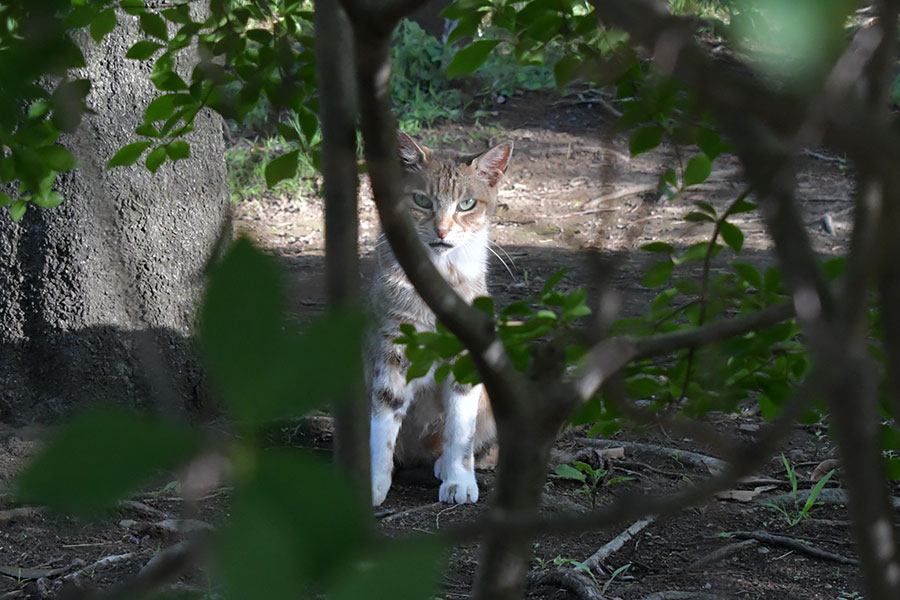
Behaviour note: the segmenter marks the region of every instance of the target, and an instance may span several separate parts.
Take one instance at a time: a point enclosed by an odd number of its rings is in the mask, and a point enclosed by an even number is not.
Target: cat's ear
[[[397,131],[398,152],[401,164],[404,169],[413,171],[418,170],[428,162],[432,150],[418,144],[408,135],[401,131]]]
[[[472,165],[475,171],[475,175],[493,187],[500,181],[509,164],[513,148],[512,141],[507,141],[491,148],[473,160]]]

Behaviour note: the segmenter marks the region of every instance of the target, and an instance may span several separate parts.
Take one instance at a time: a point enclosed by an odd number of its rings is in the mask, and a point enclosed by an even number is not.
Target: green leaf
[[[652,242],[641,246],[641,249],[647,251],[651,252],[660,253],[673,254],[675,251],[674,247],[670,244],[660,241]]]
[[[60,205],[65,200],[58,192],[49,191],[45,194],[31,196],[31,202],[41,208],[49,209]]]
[[[278,182],[295,177],[297,169],[299,150],[295,150],[280,156],[269,162],[265,169],[265,176],[267,187],[271,190]]]
[[[17,481],[18,495],[23,501],[47,505],[56,510],[85,515],[93,515],[111,506],[160,471],[173,469],[188,458],[198,447],[196,436],[187,426],[118,410],[107,410],[82,415],[67,425],[51,440]]]
[[[106,166],[108,169],[118,166],[125,166],[134,164],[145,150],[151,146],[153,142],[147,141],[142,141],[129,144],[120,149],[108,162]]]
[[[442,559],[443,549],[436,537],[415,539],[391,543],[382,549],[375,550],[368,556],[347,568],[338,579],[334,592],[328,597],[334,600],[422,600],[434,597],[439,588],[440,576],[442,572]]]
[[[567,464],[558,464],[555,469],[555,474],[566,479],[573,480],[583,483],[586,483],[586,475],[581,471]]]
[[[683,216],[683,220],[690,222],[714,222],[715,220],[712,216],[705,212],[693,211]]]
[[[640,127],[632,133],[629,139],[629,148],[631,156],[633,157],[651,150],[657,147],[661,143],[663,134],[663,128],[657,125]]]
[[[361,347],[365,321],[361,311],[332,312],[314,322],[301,334],[284,321],[286,303],[281,278],[273,258],[258,250],[246,238],[239,238],[211,275],[200,316],[200,342],[211,375],[220,388],[229,409],[240,423],[250,426],[298,415],[326,403],[341,394],[361,378]]]
[[[148,59],[159,49],[163,47],[163,45],[150,41],[145,40],[134,43],[125,55],[126,58],[137,60],[144,60]]]
[[[698,133],[697,143],[702,152],[711,159],[714,159],[727,149],[727,146],[715,130],[703,128]]]
[[[494,303],[492,298],[483,296],[481,296],[474,299],[472,303],[473,307],[481,311],[487,315],[492,318],[494,317]]]
[[[166,147],[166,155],[173,161],[190,158],[190,146],[188,142],[181,140],[177,140],[169,143]]]
[[[120,3],[121,8],[128,14],[137,16],[146,12],[146,7],[143,0],[121,0]]]
[[[165,160],[166,156],[166,148],[163,146],[159,146],[151,151],[147,156],[145,160],[145,164],[148,170],[155,173]]]
[[[735,261],[730,264],[732,268],[740,278],[758,290],[763,291],[763,279],[756,267],[748,263]]]
[[[663,261],[655,264],[649,268],[642,281],[642,285],[646,287],[656,287],[665,284],[668,280],[675,264],[671,261]]]
[[[0,191],[0,208],[5,207],[13,203],[14,201],[10,196]]]
[[[365,510],[351,485],[333,468],[296,449],[272,449],[250,458],[253,469],[237,486],[227,520],[218,535],[215,547],[226,598],[257,598],[263,596],[270,600],[293,600],[307,596],[309,583],[331,581],[346,568],[347,561],[356,555],[365,538]],[[265,594],[260,593],[260,583],[265,581]]]
[[[567,268],[562,268],[553,273],[549,279],[545,283],[541,291],[541,296],[545,296],[549,293],[560,283],[567,273]]]
[[[165,94],[156,98],[149,103],[145,112],[145,122],[152,123],[156,121],[168,119],[172,114],[176,107],[192,101],[190,94]]]
[[[465,37],[470,37],[476,35],[485,13],[481,12],[472,12],[465,15],[458,19],[456,25],[449,35],[446,41],[447,46],[451,45],[455,42]]]
[[[649,398],[654,395],[660,393],[665,387],[655,377],[642,375],[639,375],[634,377],[630,378],[625,381],[626,390],[629,396],[636,399],[640,399]]]
[[[451,371],[451,365],[448,363],[442,363],[434,372],[434,379],[438,385],[442,384]]]
[[[158,90],[166,92],[175,92],[189,89],[187,85],[180,75],[170,70],[160,70],[152,73],[149,78]]]
[[[824,261],[822,264],[822,269],[827,280],[833,281],[842,275],[846,269],[846,257],[837,257]]]
[[[167,27],[163,18],[157,14],[148,12],[146,12],[140,16],[140,27],[146,34],[160,39],[164,41],[168,41],[168,36]]]
[[[581,57],[577,55],[572,54],[563,57],[555,64],[553,69],[555,82],[558,88],[562,88],[571,81],[581,65],[583,61]]]
[[[26,211],[27,207],[27,201],[19,199],[9,206],[9,212],[11,217],[14,222],[18,222],[24,215]]]
[[[468,352],[459,358],[453,363],[451,368],[455,381],[461,384],[474,384],[480,381],[478,374],[471,356]]]
[[[704,212],[709,213],[713,218],[717,217],[717,212],[715,208],[709,203],[705,201],[694,201],[693,204],[699,208]]]
[[[684,184],[686,187],[700,183],[707,180],[711,172],[712,162],[707,155],[702,153],[690,159],[685,169],[684,174]]]
[[[818,481],[812,489],[807,499],[801,512],[805,514],[816,504],[816,501],[827,483],[835,472],[835,469],[830,469],[827,474]]]
[[[499,44],[499,40],[479,40],[472,43],[455,54],[448,68],[448,77],[451,79],[473,72],[481,66],[486,60],[491,51]]]
[[[726,221],[723,221],[720,226],[720,232],[724,241],[737,253],[741,251],[744,240],[744,236],[741,230],[736,226]]]
[[[753,211],[758,207],[755,203],[745,199],[742,199],[730,210],[730,214],[733,215]]]
[[[433,355],[430,357],[425,357],[423,356],[421,360],[411,361],[406,374],[406,380],[408,384],[412,380],[426,376],[434,363]]]
[[[79,164],[76,158],[69,149],[57,145],[52,146],[47,146],[35,149],[42,162],[50,169],[57,172],[65,172],[74,168]]]
[[[301,106],[297,113],[297,115],[301,131],[308,142],[312,141],[319,127],[318,116],[305,106]]]
[[[189,12],[189,6],[186,4],[181,4],[174,8],[166,9],[161,11],[162,16],[173,23],[182,24],[192,23]]]
[[[675,261],[679,264],[686,262],[697,260],[704,260],[709,249],[709,241],[703,241],[692,245]],[[712,256],[715,257],[721,252],[723,246],[717,243],[713,249]]]
[[[91,23],[90,28],[90,33],[92,37],[98,44],[102,42],[103,37],[115,28],[117,21],[114,10],[109,8],[100,12]]]

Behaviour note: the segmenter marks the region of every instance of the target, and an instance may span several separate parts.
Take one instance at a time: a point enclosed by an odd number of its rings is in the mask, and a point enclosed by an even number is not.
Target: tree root
[[[578,438],[578,442],[590,446],[603,448],[620,446],[640,452],[671,459],[683,464],[689,464],[696,467],[706,469],[713,474],[721,472],[728,466],[728,462],[717,458],[693,452],[645,443],[616,440],[585,438]]]
[[[682,572],[687,572],[697,570],[728,558],[743,551],[743,550],[755,547],[759,545],[759,541],[755,539],[748,539],[743,541],[732,543],[717,549],[698,559],[682,570]]]
[[[861,563],[856,559],[850,558],[823,550],[796,539],[784,536],[775,535],[762,531],[739,531],[737,532],[732,532],[732,536],[739,539],[754,540],[765,543],[785,547],[806,554],[810,556],[844,564],[857,566]]]
[[[555,568],[543,571],[528,573],[529,585],[555,585],[560,586],[570,591],[583,600],[610,600],[601,593],[595,581],[587,573],[570,568]]]

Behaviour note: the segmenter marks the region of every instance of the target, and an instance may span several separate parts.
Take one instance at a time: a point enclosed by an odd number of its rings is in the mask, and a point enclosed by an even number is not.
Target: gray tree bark
[[[199,402],[204,388],[191,337],[203,285],[203,270],[219,240],[231,236],[221,118],[205,110],[195,118],[196,130],[189,135],[191,159],[166,163],[154,175],[139,163],[106,171],[105,164],[120,147],[135,140],[134,129],[141,121],[146,104],[159,94],[148,79],[151,64],[123,58],[129,47],[140,38],[136,17],[118,12],[119,25],[99,46],[85,36],[81,43],[87,65],[82,74],[94,83],[87,103],[97,114],[86,116],[78,130],[61,141],[83,162],[79,168],[61,177],[56,188],[67,200],[58,208],[43,210],[31,206],[21,222],[14,224],[6,213],[0,215],[0,421],[15,423],[51,419],[85,403],[112,402],[134,405],[163,404],[179,409]],[[190,64],[179,65],[189,74]]]

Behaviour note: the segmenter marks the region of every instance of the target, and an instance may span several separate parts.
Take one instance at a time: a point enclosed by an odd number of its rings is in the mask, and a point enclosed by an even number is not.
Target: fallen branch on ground
[[[613,554],[619,550],[639,533],[655,521],[655,516],[650,516],[635,522],[617,536],[602,546],[591,556],[583,563],[593,570],[597,571],[606,566],[606,560]]]

